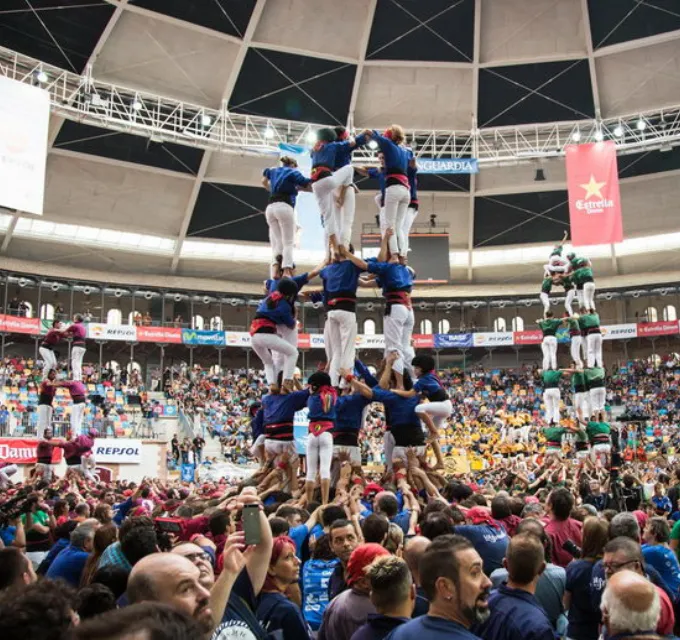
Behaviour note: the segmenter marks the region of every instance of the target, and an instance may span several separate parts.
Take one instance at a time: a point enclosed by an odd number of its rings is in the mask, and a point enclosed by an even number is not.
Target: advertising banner
[[[21,334],[38,335],[41,331],[41,327],[40,320],[36,318],[30,318],[7,315],[0,315],[0,331],[4,332]]]
[[[603,338],[603,340],[610,340],[634,338],[638,336],[637,324],[633,323],[628,324],[612,325],[605,325],[600,327]]]
[[[246,347],[251,347],[251,337],[249,332],[237,332],[229,331],[225,333],[225,341],[227,346]]]
[[[136,326],[137,341],[142,342],[149,342],[165,344],[182,344],[182,333],[180,328],[144,326]]]
[[[185,464],[187,463],[181,465],[181,482],[194,482],[195,478],[195,464]]]
[[[208,345],[219,346],[225,344],[225,333],[221,331],[212,330],[202,330],[182,329],[182,342],[187,345]]]
[[[133,325],[118,325],[95,323],[87,323],[87,337],[91,339],[109,341],[116,341],[137,342],[137,327]]]
[[[0,462],[5,462],[15,464],[35,464],[37,461],[36,452],[38,443],[38,439],[0,438]],[[52,456],[52,463],[56,464],[60,462],[63,456],[63,450],[60,448],[54,448]]]
[[[531,330],[529,331],[514,332],[514,343],[517,345],[540,344],[542,341],[542,330]]]
[[[323,334],[310,334],[310,348],[316,348],[325,349],[325,340]]]
[[[666,335],[673,335],[679,333],[679,325],[678,321],[664,321],[662,322],[638,323],[637,326],[637,333],[638,337],[648,337]]]
[[[480,332],[473,334],[473,346],[478,347],[487,347],[510,346],[514,345],[512,332]]]
[[[466,333],[458,333],[456,334],[435,334],[434,339],[434,344],[435,348],[443,349],[450,348],[468,348],[472,346],[472,334]]]
[[[310,334],[300,333],[298,335],[298,348],[305,349],[310,349]]]
[[[142,446],[141,440],[137,440],[120,438],[109,438],[107,439],[95,438],[93,449],[93,455],[96,463],[141,464]]]
[[[618,175],[616,145],[613,141],[574,145],[568,145],[565,150],[572,245],[577,246],[620,243],[623,239],[621,204]]]
[[[383,335],[365,335],[357,335],[356,340],[356,347],[359,349],[385,349],[385,341]]]
[[[300,411],[296,412],[294,416],[294,437],[297,453],[300,455],[306,455],[307,443],[309,428],[308,409],[305,408]]]
[[[434,335],[430,334],[412,334],[413,345],[417,350],[419,348],[434,348]]]
[[[479,172],[478,160],[471,158],[432,158],[420,157],[416,159],[418,171],[423,174],[475,174]]]

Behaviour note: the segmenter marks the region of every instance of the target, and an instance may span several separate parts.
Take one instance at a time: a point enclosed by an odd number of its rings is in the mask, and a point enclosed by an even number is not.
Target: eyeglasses
[[[629,560],[629,561],[618,563],[603,563],[603,567],[605,571],[605,573],[609,574],[613,574],[624,568],[626,566],[637,562],[638,564],[639,560]]]
[[[197,553],[186,554],[182,554],[184,557],[194,564],[200,561],[203,561],[208,563],[212,563],[211,556],[207,552]]]

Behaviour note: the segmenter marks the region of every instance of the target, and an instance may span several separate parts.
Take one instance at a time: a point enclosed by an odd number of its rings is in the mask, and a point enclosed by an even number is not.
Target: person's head
[[[392,554],[401,556],[403,550],[404,534],[402,529],[397,523],[390,523],[387,534],[383,542],[383,546]]]
[[[115,492],[111,490],[105,490],[102,495],[101,502],[110,505],[114,505],[116,500]]]
[[[624,569],[609,578],[602,596],[601,607],[603,624],[606,628],[609,636],[625,634],[648,634],[651,630],[656,629],[661,612],[659,590],[647,579],[635,572]]]
[[[420,562],[420,575],[421,585],[430,603],[430,615],[442,614],[459,622],[467,627],[484,621],[489,617],[488,599],[489,591],[492,583],[484,573],[482,559],[470,541],[458,535],[446,535],[438,538],[431,543],[424,552]]]
[[[273,537],[282,536],[280,535],[287,536],[290,530],[290,526],[287,520],[278,516],[274,516],[269,518],[269,522]]]
[[[290,278],[282,277],[278,282],[276,292],[285,298],[289,301],[293,301],[298,292],[298,288],[296,282]],[[274,298],[270,296],[270,301]],[[274,303],[276,302],[274,299]]]
[[[121,550],[128,561],[133,566],[144,557],[158,552],[158,541],[156,531],[153,526],[137,526],[124,533],[121,530],[120,539]]]
[[[601,558],[603,553],[604,548],[609,539],[609,526],[606,520],[596,517],[587,517],[584,522],[582,532],[582,547],[581,558],[586,559],[595,560]]]
[[[491,502],[491,515],[493,519],[500,520],[509,517],[512,513],[511,505],[509,497],[505,495],[496,495]]]
[[[563,521],[568,519],[574,505],[574,499],[570,491],[565,488],[558,488],[551,492],[548,498],[547,505],[550,512],[554,518],[559,521]]]
[[[91,579],[90,584],[100,584],[109,588],[114,595],[116,601],[126,591],[128,578],[128,572],[126,568],[114,564],[110,564],[99,568],[95,571]]]
[[[370,589],[370,598],[378,613],[384,615],[388,615],[396,617],[411,617],[415,600],[415,587],[407,563],[403,560],[394,556],[385,556],[376,558],[366,571]]]
[[[319,393],[323,387],[331,387],[331,380],[329,374],[323,371],[317,371],[309,376],[308,380],[308,384],[310,391],[314,394]]]
[[[0,626],[3,640],[25,640],[34,638],[42,640],[62,640],[71,628],[78,623],[78,617],[74,609],[75,591],[63,582],[46,579],[42,579],[34,583],[0,591]]]
[[[421,535],[422,536],[415,536],[407,540],[404,547],[403,557],[407,564],[416,585],[420,585],[420,576],[419,567],[421,558],[431,541],[427,538]]]
[[[100,527],[100,523],[95,520],[86,520],[76,526],[77,527],[70,533],[70,544],[74,547],[89,552],[93,551],[93,543],[96,530]]]
[[[364,541],[370,543],[376,543],[381,544],[385,538],[388,532],[390,523],[385,515],[372,513],[365,518],[361,525]]]
[[[440,511],[441,512],[428,513],[421,523],[420,527],[422,535],[431,541],[441,536],[448,535],[452,533],[452,524],[450,519],[445,513]]]
[[[11,587],[30,584],[36,581],[37,577],[32,564],[25,554],[15,547],[8,547],[0,550],[0,591],[4,590]]]
[[[218,510],[210,516],[208,525],[211,533],[214,536],[224,535],[228,532],[230,524],[230,516],[228,512],[224,510]]]
[[[58,330],[61,328],[62,324],[60,320],[53,320],[52,324],[52,328],[56,330]],[[52,370],[53,369],[49,370],[52,371]]]
[[[97,556],[101,556],[107,547],[116,541],[118,531],[115,525],[111,524],[106,524],[96,529],[93,539],[93,551]]]
[[[405,139],[405,135],[403,127],[397,124],[393,124],[385,130],[384,135],[392,140],[396,144],[401,144]]]
[[[113,518],[113,509],[111,504],[102,502],[97,505],[94,510],[93,517],[97,520],[103,525],[110,524]]]
[[[640,538],[640,529],[637,518],[631,513],[626,512],[617,514],[613,517],[609,525],[609,538],[612,540],[619,537],[625,537],[639,543]]]
[[[297,168],[298,166],[297,161],[293,158],[286,156],[282,156],[280,159],[281,164],[285,167],[293,168]]]
[[[421,377],[423,375],[434,371],[436,367],[435,360],[431,355],[422,354],[414,357],[412,361],[412,366],[417,377]]]
[[[264,588],[267,591],[278,591],[282,593],[286,591],[290,586],[298,581],[299,577],[301,563],[296,554],[296,549],[295,542],[290,538],[286,536],[278,536],[273,541],[272,551]]]
[[[660,482],[657,482],[654,486],[654,490],[655,496],[660,497],[664,495],[665,493],[665,489],[664,485]]]
[[[336,131],[332,128],[328,127],[324,127],[317,130],[316,134],[316,138],[318,142],[332,142],[336,141],[337,137]]]
[[[554,315],[555,314],[551,311],[549,310],[545,312],[544,317],[547,318],[552,318]]]
[[[199,581],[202,586],[208,590],[213,588],[215,581],[214,570],[212,564],[212,559],[209,553],[193,542],[181,543],[174,547],[171,552],[187,559],[200,570]]]
[[[346,574],[348,586],[356,590],[367,594],[370,589],[370,584],[365,571],[377,557],[390,555],[388,551],[382,546],[374,543],[361,543],[351,553],[347,566]]]
[[[50,370],[47,375],[48,380],[53,381],[56,379],[57,375],[56,369],[50,369]],[[45,429],[44,436],[47,440],[48,439],[52,437],[52,432],[51,428],[47,428],[49,429]],[[49,430],[49,438],[47,434]]]
[[[189,616],[173,607],[156,603],[141,603],[110,611],[85,621],[71,632],[71,640],[128,640],[132,639],[147,640],[178,640],[197,639],[205,634],[205,629]]]
[[[606,578],[609,579],[611,576],[624,569],[644,574],[644,563],[640,545],[633,540],[627,537],[619,537],[611,540],[604,546],[603,563]]]
[[[78,313],[73,315],[73,321],[77,323],[79,322],[83,322],[83,315]]]
[[[110,588],[98,583],[94,583],[80,589],[77,594],[75,604],[76,611],[81,621],[92,618],[99,615],[116,608],[116,599]]]
[[[133,604],[144,602],[159,602],[170,606],[190,616],[203,627],[205,634],[213,628],[212,612],[209,605],[210,592],[200,584],[200,570],[188,559],[172,553],[155,553],[141,559],[133,568],[129,577],[127,591],[129,602]]]
[[[333,128],[335,132],[337,137],[337,140],[341,141],[346,140],[349,138],[349,133],[345,127],[343,126],[337,126]]]
[[[643,541],[647,544],[655,545],[668,543],[670,539],[670,529],[666,518],[654,517],[649,519],[643,533]]]
[[[601,486],[599,481],[594,479],[589,482],[589,485],[590,493],[594,495],[599,495],[601,492]]]
[[[288,505],[283,505],[277,510],[276,515],[287,520],[290,527],[294,527],[298,526],[302,524],[302,516],[299,508]]]
[[[390,492],[382,492],[376,496],[374,505],[376,513],[384,514],[388,519],[390,519],[396,516],[398,512],[398,502],[394,494]]]
[[[538,537],[530,533],[521,533],[510,539],[503,563],[508,572],[508,580],[514,587],[527,588],[535,588],[535,583],[546,567],[544,549]]]
[[[85,502],[80,502],[82,503],[77,504],[74,510],[75,515],[77,519],[84,520],[90,517],[90,508],[89,504]]]
[[[337,520],[330,525],[329,536],[332,550],[344,565],[348,562],[351,554],[358,545],[358,541],[354,527],[348,519]]]

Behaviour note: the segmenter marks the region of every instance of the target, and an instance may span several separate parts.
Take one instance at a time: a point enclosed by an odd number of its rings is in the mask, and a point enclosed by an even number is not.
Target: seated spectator
[[[36,581],[37,577],[31,562],[19,549],[12,547],[0,549],[0,591],[13,587],[21,586],[30,584]]]
[[[485,640],[520,640],[525,638],[531,640],[554,640],[554,630],[545,612],[534,596],[539,577],[545,568],[545,556],[543,546],[537,537],[529,533],[515,535],[509,543],[504,563],[509,579],[489,596],[490,617],[475,630]]]
[[[378,613],[369,615],[366,624],[362,626],[352,635],[351,640],[383,640],[391,631],[409,620],[413,611],[415,602],[415,586],[412,580],[411,574],[405,561],[392,555],[378,558],[369,566],[366,573],[370,584],[370,599]]]
[[[564,488],[559,488],[551,492],[547,501],[549,520],[546,526],[545,530],[551,541],[552,549],[552,561],[560,567],[566,567],[574,557],[563,546],[570,541],[578,547],[582,545],[581,523],[570,517],[574,504],[574,499],[570,491]]]
[[[74,587],[79,587],[83,572],[90,553],[93,549],[93,541],[95,533],[101,524],[93,519],[84,521],[75,528],[71,534],[69,544],[59,553],[50,566],[46,573],[46,577],[54,580],[61,579]]]
[[[378,544],[370,543],[357,546],[352,552],[347,565],[347,583],[348,589],[342,592],[330,602],[324,613],[323,621],[319,630],[318,640],[349,640],[355,631],[368,621],[368,614],[375,614],[376,610],[369,597],[370,589],[370,584],[364,570],[378,557],[390,555],[388,551]]]
[[[677,556],[669,547],[670,529],[666,518],[654,517],[648,521],[643,533],[643,540],[642,551],[645,562],[647,568],[654,567],[674,594],[680,594],[680,567]]]

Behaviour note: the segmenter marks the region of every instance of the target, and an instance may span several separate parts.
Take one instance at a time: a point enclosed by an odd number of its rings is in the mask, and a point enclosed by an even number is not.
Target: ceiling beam
[[[348,119],[347,124],[348,128],[355,128],[355,120],[354,116],[364,67],[368,64],[366,60],[367,49],[370,38],[371,31],[377,5],[377,0],[370,0],[368,6],[367,17],[359,46],[360,56],[357,65],[348,112]]]
[[[360,61],[356,58],[310,50],[304,48],[281,44],[263,42],[259,41],[251,41],[250,45],[255,48],[275,52],[286,53],[306,57],[317,58],[328,61],[355,65]]]
[[[481,45],[481,22],[482,0],[475,0],[473,60],[472,64],[473,72],[471,98],[471,130],[476,131],[478,124],[477,116],[478,106]],[[473,279],[473,270],[472,253],[474,246],[474,238],[476,177],[474,174],[470,176],[470,197],[468,219],[468,240],[467,245],[468,251],[467,280],[471,282]],[[477,149],[477,142],[475,139],[473,155],[476,155]]]
[[[680,30],[673,30],[665,33],[609,45],[601,47],[595,50],[593,54],[596,58],[633,50],[640,49],[663,43],[675,41],[680,39]]]
[[[266,0],[257,0],[247,28],[240,46],[222,96],[222,106],[226,110],[238,78],[249,47],[251,43],[265,7]],[[205,151],[185,210],[171,266],[171,274],[175,273],[178,266],[183,246],[203,180],[206,174],[212,155],[212,151]]]
[[[449,61],[429,61],[425,62],[416,60],[403,60],[381,59],[364,60],[364,66],[373,67],[419,68],[469,69],[473,69],[473,64],[469,62]]]

